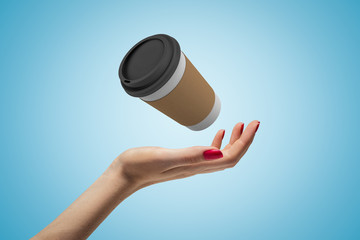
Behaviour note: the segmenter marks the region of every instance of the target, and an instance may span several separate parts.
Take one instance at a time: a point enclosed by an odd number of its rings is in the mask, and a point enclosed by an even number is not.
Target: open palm
[[[240,122],[235,125],[232,131],[229,143],[220,151],[225,130],[219,130],[216,134],[212,142],[211,146],[197,146],[179,149],[170,149],[159,147],[146,147],[132,148],[124,152],[116,158],[107,171],[115,171],[119,174],[135,184],[140,188],[156,183],[176,179],[188,177],[202,173],[209,173],[218,171],[235,166],[247,151],[253,140],[260,123],[259,121],[252,121],[243,132],[244,124]],[[206,157],[206,152],[210,151],[214,157],[209,161]]]

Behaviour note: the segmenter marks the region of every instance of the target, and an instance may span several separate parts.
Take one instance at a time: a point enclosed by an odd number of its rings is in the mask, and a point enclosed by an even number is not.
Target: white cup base
[[[215,93],[215,101],[212,109],[206,118],[204,119],[200,122],[194,125],[190,126],[185,126],[194,131],[198,131],[203,130],[210,126],[211,124],[215,122],[215,121],[219,115],[221,108],[221,103],[219,98]]]

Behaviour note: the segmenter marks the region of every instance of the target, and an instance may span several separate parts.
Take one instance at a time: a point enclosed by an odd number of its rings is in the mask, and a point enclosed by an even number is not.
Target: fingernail
[[[261,122],[258,122],[258,124],[255,131],[256,133],[259,127],[260,123]]]
[[[244,128],[244,124],[243,123],[240,129],[240,134],[242,134]]]
[[[216,149],[210,149],[212,150],[207,150],[203,152],[203,155],[206,160],[211,160],[221,158],[223,157],[223,155],[221,151]]]
[[[225,134],[225,130],[223,130],[222,139],[223,139]]]

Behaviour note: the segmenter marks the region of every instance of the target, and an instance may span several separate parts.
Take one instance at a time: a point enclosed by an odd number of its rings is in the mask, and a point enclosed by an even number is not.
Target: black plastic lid
[[[169,79],[175,71],[180,59],[180,47],[177,41],[173,38],[164,34],[157,34],[143,39],[130,49],[121,62],[119,69],[119,73],[120,81],[125,91],[130,95],[136,97],[143,97],[153,93],[162,87]]]

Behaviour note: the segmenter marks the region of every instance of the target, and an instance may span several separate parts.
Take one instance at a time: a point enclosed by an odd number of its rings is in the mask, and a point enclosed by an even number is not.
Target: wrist
[[[136,181],[135,180],[128,177],[124,173],[123,168],[120,163],[119,166],[114,167],[114,163],[112,163],[108,169],[99,177],[103,179],[110,185],[115,189],[119,190],[121,192],[129,192],[133,193],[140,189],[140,184]]]

